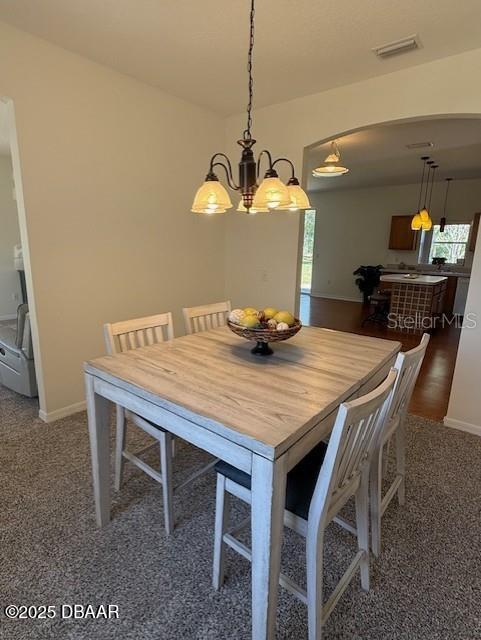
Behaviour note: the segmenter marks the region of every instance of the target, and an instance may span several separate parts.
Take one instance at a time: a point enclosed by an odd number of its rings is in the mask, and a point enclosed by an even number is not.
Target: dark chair
[[[367,322],[371,322],[383,325],[387,325],[390,306],[391,295],[389,290],[379,290],[370,296],[371,313],[364,319],[361,326],[364,326]]]

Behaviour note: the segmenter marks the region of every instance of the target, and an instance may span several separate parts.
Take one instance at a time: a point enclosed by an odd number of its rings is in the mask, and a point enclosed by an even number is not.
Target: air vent
[[[372,50],[379,58],[384,58],[400,54],[419,48],[418,37],[416,34],[408,37],[373,48]]]
[[[419,142],[411,143],[406,145],[406,148],[415,150],[418,149],[429,148],[434,146],[432,142],[426,141],[424,142]]]

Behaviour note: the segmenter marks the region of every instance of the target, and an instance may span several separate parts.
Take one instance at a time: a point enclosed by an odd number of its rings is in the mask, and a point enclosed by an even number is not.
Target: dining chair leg
[[[371,463],[370,474],[369,500],[370,504],[371,522],[371,547],[375,557],[379,557],[381,549],[381,521],[382,497],[381,493],[382,489],[383,450],[383,446],[380,446],[378,451],[374,455]]]
[[[364,591],[369,591],[369,584],[370,580],[369,571],[369,479],[369,470],[367,469],[362,475],[360,485],[356,493],[355,499],[356,507],[356,524],[358,540],[358,550],[364,552],[360,562],[361,586]]]
[[[226,533],[229,515],[229,507],[230,497],[228,493],[225,489],[226,481],[226,476],[217,473],[216,500],[214,543],[213,578],[213,586],[218,591],[223,584],[225,576],[225,570],[224,566],[225,560],[225,544],[223,538],[224,534]]]
[[[322,531],[315,540],[308,539],[306,548],[307,588],[308,626],[308,640],[321,640],[322,633],[323,619],[323,557],[324,537]]]
[[[123,407],[119,405],[116,405],[116,437],[115,460],[115,474],[114,485],[115,491],[119,491],[121,486],[123,475],[124,461],[123,452],[125,448],[126,430],[126,424],[125,411]]]
[[[161,477],[162,477],[162,487],[164,511],[164,520],[166,535],[170,535],[172,533],[174,526],[173,503],[172,472],[172,437],[170,433],[163,431],[159,433]]]
[[[383,446],[382,459],[382,478],[385,478],[387,475],[387,471],[389,459],[391,451],[391,436]]]
[[[396,462],[397,474],[400,478],[400,482],[397,493],[398,495],[398,501],[401,506],[405,504],[405,429],[404,422],[402,419],[396,431],[395,437],[396,439]]]

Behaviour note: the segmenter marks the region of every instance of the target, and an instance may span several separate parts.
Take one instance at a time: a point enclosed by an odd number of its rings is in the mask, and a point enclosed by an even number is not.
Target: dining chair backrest
[[[407,352],[402,352],[398,354],[394,367],[398,373],[390,406],[388,412],[388,419],[386,422],[387,429],[391,420],[397,418],[401,419],[407,412],[409,404],[423,361],[430,338],[429,334],[424,333],[419,345]]]
[[[345,495],[353,495],[353,488],[360,480],[362,472],[367,469],[375,447],[379,433],[384,426],[397,374],[396,369],[392,369],[386,379],[373,391],[355,400],[341,404],[336,419],[316,485],[309,511],[309,527],[319,528],[332,506]]]
[[[227,317],[231,310],[231,304],[229,300],[221,302],[193,307],[183,309],[184,322],[185,326],[185,330],[187,334],[191,334],[212,329],[226,325]]]
[[[104,335],[107,351],[110,355],[170,340],[174,338],[174,334],[172,314],[168,312],[164,313],[115,323],[106,323],[104,326]]]

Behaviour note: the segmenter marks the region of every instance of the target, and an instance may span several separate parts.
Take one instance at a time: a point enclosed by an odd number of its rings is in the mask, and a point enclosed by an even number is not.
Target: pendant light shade
[[[317,168],[312,171],[312,175],[315,177],[334,177],[343,175],[349,172],[348,168],[338,165],[333,164],[331,165],[327,165],[321,166]]]
[[[252,204],[253,208],[258,209],[266,208],[271,209],[283,209],[288,208],[291,203],[290,195],[287,186],[277,177],[265,177],[257,189]]]
[[[334,177],[346,174],[349,170],[349,169],[340,165],[341,155],[338,147],[335,141],[331,141],[331,153],[324,159],[324,164],[312,171],[312,175],[315,177]]]
[[[233,206],[227,191],[219,181],[215,178],[209,176],[197,191],[194,200],[191,211],[195,213],[205,213],[209,214],[216,213],[223,213]]]
[[[423,208],[419,213],[419,215],[421,219],[423,222],[427,222],[430,218],[428,210],[425,208]]]
[[[432,220],[429,216],[428,220],[424,221],[422,221],[421,226],[422,230],[425,231],[429,231],[431,230],[433,225]]]
[[[418,213],[413,216],[411,223],[411,229],[415,231],[421,230],[422,226],[422,221],[421,217],[419,213]]]

